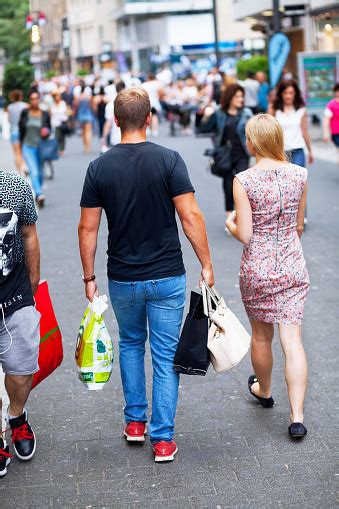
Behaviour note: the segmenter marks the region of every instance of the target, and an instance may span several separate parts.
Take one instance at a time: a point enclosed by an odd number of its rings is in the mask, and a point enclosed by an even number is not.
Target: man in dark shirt
[[[5,374],[5,385],[9,398],[8,417],[15,453],[20,460],[28,460],[33,457],[36,447],[35,435],[29,423],[25,405],[30,392],[34,373],[38,371],[38,359],[40,336],[39,330],[40,314],[35,310],[33,296],[37,291],[40,275],[40,251],[36,228],[37,215],[31,190],[27,182],[16,174],[0,171],[0,363]],[[6,475],[10,459],[9,448],[0,432],[0,477]],[[1,422],[1,403],[0,405],[0,424]]]
[[[202,276],[210,286],[215,284],[204,219],[194,198],[194,192],[185,163],[177,152],[146,141],[146,130],[150,123],[150,102],[147,91],[137,88],[119,92],[114,104],[115,122],[121,128],[122,138],[120,143],[90,164],[85,181],[81,201],[81,217],[79,227],[80,249],[87,297],[91,302],[97,290],[94,273],[94,265],[98,231],[102,210],[106,213],[108,224],[108,273],[110,297],[119,327],[120,368],[126,405],[124,434],[128,441],[142,442],[146,433],[147,406],[144,359],[148,325],[153,367],[152,417],[148,428],[156,461],[169,461],[174,459],[177,447],[173,439],[179,377],[172,366],[180,332],[186,293],[186,279],[175,215],[176,210],[184,230],[202,266]]]

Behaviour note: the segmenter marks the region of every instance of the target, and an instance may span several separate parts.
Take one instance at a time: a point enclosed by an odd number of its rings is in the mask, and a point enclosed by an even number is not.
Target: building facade
[[[30,0],[29,5],[33,22],[37,21],[39,17],[39,13],[44,13],[46,21],[44,25],[39,27],[39,40],[32,44],[32,62],[43,72],[49,70],[53,70],[58,73],[66,72],[70,72],[70,62],[69,45],[67,36],[68,32],[67,21],[67,5],[66,0]]]
[[[79,69],[83,69],[89,72],[99,72],[103,70],[109,75],[115,65],[114,52],[118,51],[117,40],[116,24],[112,18],[111,11],[118,7],[119,0],[67,0],[68,23],[70,34],[70,47],[72,72],[76,73]]]
[[[119,5],[112,13],[112,18],[117,24],[118,42],[119,50],[128,58],[130,66],[137,71],[141,69],[145,70],[154,64],[160,63],[170,58],[174,63],[185,57],[192,59],[203,58],[214,53],[215,48],[214,43],[215,37],[212,10],[213,0],[174,0],[160,1],[120,0]],[[217,0],[217,12],[219,47],[221,54],[229,54],[242,50],[242,41],[255,36],[248,25],[242,22],[235,23],[232,15],[233,5],[232,0]]]
[[[291,51],[287,65],[291,72],[297,74],[297,53],[304,51],[320,51],[331,52],[339,49],[339,3],[327,0],[305,0],[303,3],[298,0],[280,0],[281,23],[282,29],[290,39],[291,45]],[[262,29],[266,36],[268,38],[273,29],[272,24],[273,19],[272,0],[261,0],[255,3],[251,0],[233,0],[234,8],[234,19],[248,22],[250,25],[258,30]]]

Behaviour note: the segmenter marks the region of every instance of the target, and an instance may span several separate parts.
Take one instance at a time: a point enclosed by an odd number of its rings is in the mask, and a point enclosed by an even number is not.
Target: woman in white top
[[[156,137],[159,135],[159,114],[161,111],[161,100],[164,94],[161,83],[156,79],[155,75],[151,73],[148,77],[147,81],[143,83],[142,87],[146,90],[149,96],[151,104],[151,113],[152,113],[150,129],[153,136]]]
[[[64,155],[65,145],[65,132],[64,123],[68,121],[67,107],[66,102],[62,99],[60,91],[57,90],[52,93],[53,99],[53,103],[50,108],[50,112],[52,129],[55,131],[55,135],[58,141],[61,156]]]
[[[308,152],[308,163],[312,165],[313,158],[310,138],[307,125],[307,114],[304,101],[299,88],[295,81],[282,81],[279,85],[277,89],[276,97],[268,112],[272,115],[275,116],[282,128],[284,136],[285,150],[291,163],[304,167],[306,166],[305,148]]]

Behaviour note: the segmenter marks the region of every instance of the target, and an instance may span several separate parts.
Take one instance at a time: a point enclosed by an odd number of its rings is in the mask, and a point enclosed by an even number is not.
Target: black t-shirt
[[[27,182],[16,174],[0,171],[0,300],[5,316],[7,316],[21,308],[30,305],[34,305],[34,301],[31,286],[24,259],[24,249],[21,231],[21,227],[25,225],[32,225],[38,220],[31,189]],[[0,311],[0,322],[1,320],[2,312]]]
[[[89,165],[83,189],[80,206],[85,208],[102,207],[105,211],[108,223],[108,278],[119,281],[132,281],[156,279],[181,275],[185,272],[175,216],[175,209],[172,198],[187,193],[194,192],[185,163],[177,152],[149,142],[132,144],[118,144]]]

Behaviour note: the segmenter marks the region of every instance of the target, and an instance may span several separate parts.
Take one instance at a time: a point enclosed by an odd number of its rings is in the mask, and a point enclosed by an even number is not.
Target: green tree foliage
[[[30,31],[26,29],[25,24],[26,17],[29,11],[29,0],[0,0],[0,48],[4,48],[6,57],[11,61],[22,59],[24,58],[28,59],[30,47]]]
[[[266,56],[257,55],[247,60],[239,60],[237,63],[237,72],[239,79],[243,80],[246,79],[248,72],[253,72],[255,73],[259,71],[265,71],[268,75],[268,60]]]
[[[7,103],[8,101],[8,95],[11,90],[16,89],[20,89],[23,91],[26,101],[27,99],[27,95],[31,84],[34,78],[33,66],[29,64],[19,63],[13,62],[15,63],[10,63],[5,66],[4,74],[3,89],[3,93]]]

